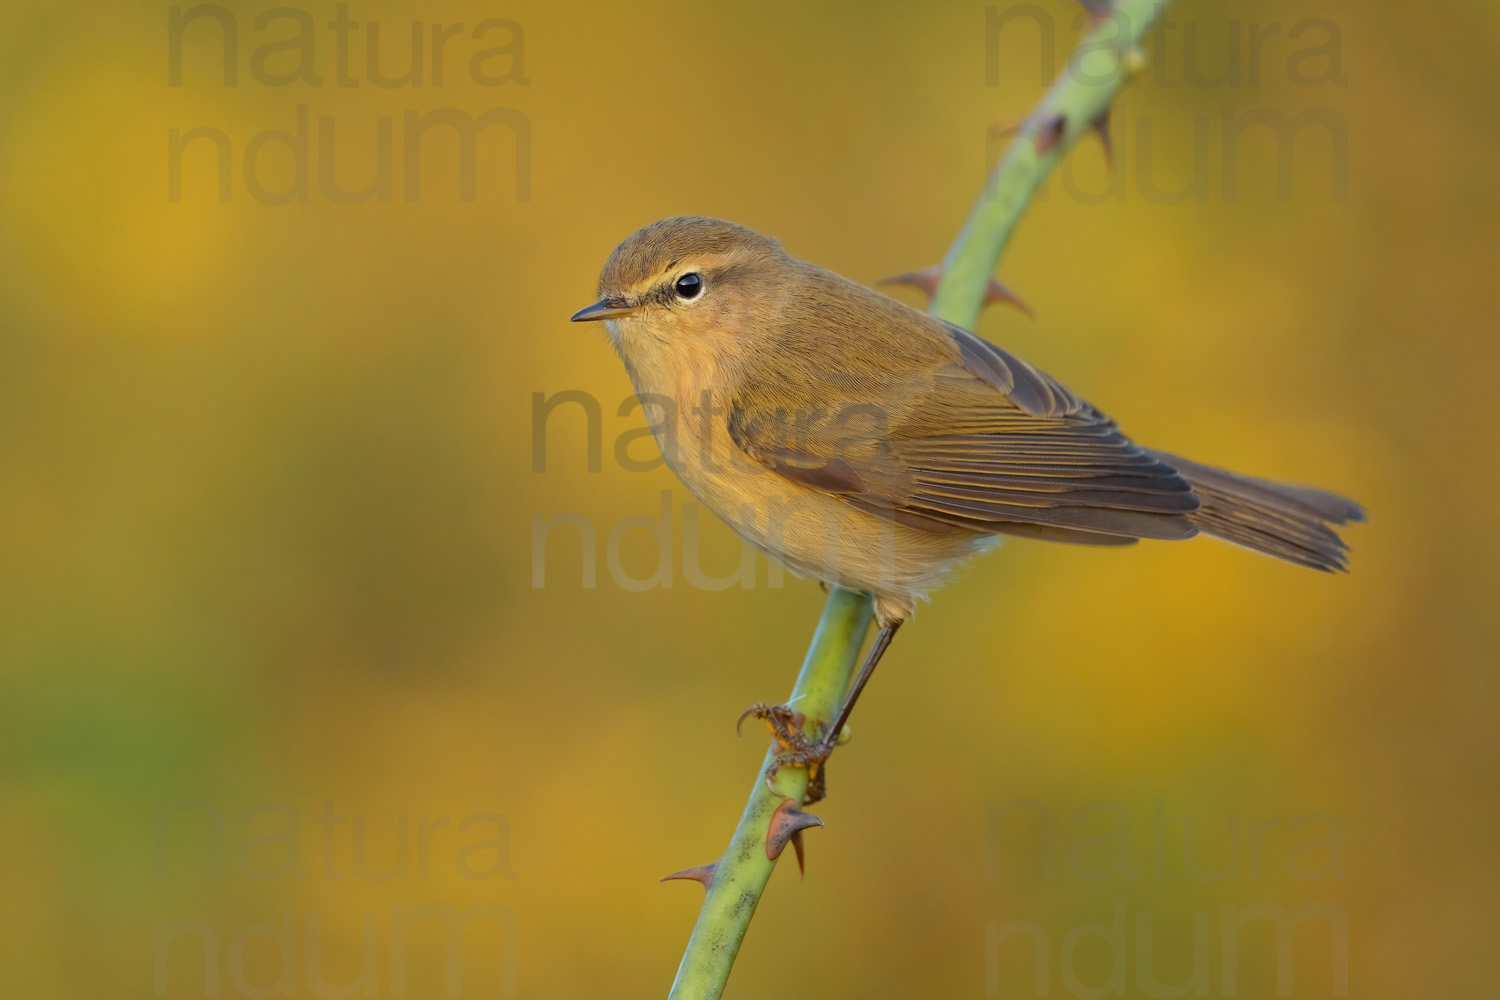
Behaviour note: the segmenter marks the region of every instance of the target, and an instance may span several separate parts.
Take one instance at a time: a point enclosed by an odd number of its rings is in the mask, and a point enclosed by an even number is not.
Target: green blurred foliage
[[[0,778],[4,992],[24,997],[205,996],[202,938],[187,930],[158,955],[161,929],[193,921],[216,942],[217,996],[265,995],[286,964],[261,924],[292,916],[295,995],[311,995],[309,933],[331,983],[354,983],[373,940],[377,995],[393,995],[394,907],[501,903],[514,931],[478,921],[465,931],[464,994],[559,998],[663,995],[696,912],[697,890],[655,878],[713,857],[729,836],[763,747],[731,736],[740,707],[787,691],[822,601],[806,580],[714,592],[690,586],[681,572],[684,493],[666,471],[632,472],[613,459],[629,382],[598,331],[570,326],[610,248],[637,226],[673,213],[718,214],[778,236],[791,251],[867,283],[939,260],[995,157],[991,132],[1027,112],[1047,64],[1034,23],[1019,19],[986,43],[986,4],[351,3],[350,18],[382,24],[386,72],[400,74],[410,24],[508,18],[523,27],[524,84],[480,85],[466,63],[486,43],[455,35],[442,85],[373,86],[356,35],[353,88],[335,82],[331,2],[311,6],[321,84],[262,85],[249,74],[253,48],[293,33],[288,21],[256,31],[257,4],[230,3],[240,32],[239,85],[224,87],[214,26],[187,29],[182,86],[168,86],[168,6],[143,2],[80,7],[11,0],[0,70]],[[1030,996],[1039,993],[1026,937],[987,950],[987,935],[1024,920],[1045,932],[1051,995],[1077,995],[1111,976],[1109,948],[1068,933],[1126,912],[1126,995],[1142,996],[1136,912],[1150,914],[1156,977],[1180,983],[1192,970],[1194,914],[1206,914],[1213,995],[1221,995],[1223,907],[1320,903],[1346,918],[1351,996],[1473,996],[1496,980],[1496,535],[1487,522],[1500,481],[1493,455],[1500,86],[1488,67],[1500,24],[1494,5],[1266,4],[1254,11],[1186,0],[1145,78],[1124,97],[1115,125],[1116,198],[1097,146],[1080,146],[1023,226],[1000,272],[1041,314],[989,313],[980,331],[1066,380],[1150,444],[1242,470],[1336,488],[1368,504],[1349,578],[1321,577],[1207,541],[1110,552],[1016,542],[972,565],[906,628],[855,718],[856,741],[836,760],[805,883],[776,878],[743,952],[731,995]],[[356,190],[375,178],[377,118],[393,120],[393,199],[345,206],[319,194],[315,136],[308,200],[266,205],[246,191],[242,155],[256,132],[294,128],[299,104],[336,123],[339,183]],[[512,139],[503,127],[480,136],[476,200],[460,201],[457,141],[432,132],[418,200],[403,199],[404,113],[517,109],[531,125],[530,199],[516,200]],[[673,587],[632,592],[611,577],[604,542],[625,518],[657,515],[663,489],[674,510]],[[1225,114],[1314,112],[1347,132],[1347,173],[1326,127],[1296,137],[1291,198],[1280,201],[1274,133],[1245,131],[1225,198]],[[564,405],[549,422],[546,472],[533,471],[533,393],[587,392],[602,403],[602,471],[591,472],[581,411]],[[168,130],[220,128],[232,144],[232,199],[221,204],[211,139],[184,153],[181,201],[168,199]],[[533,586],[533,520],[571,512],[595,525],[597,587],[584,588],[575,529],[548,536],[546,587]],[[1331,996],[1333,933],[1313,920],[1295,934],[1295,996]],[[1278,966],[1264,923],[1239,938],[1240,995],[1272,995]],[[442,996],[443,939],[431,926],[411,932],[408,996]],[[727,575],[742,551],[727,528],[704,518],[702,567]],[[1074,5],[1046,0],[1053,58],[1072,45]],[[622,544],[622,567],[649,576],[655,542],[637,529]],[[287,151],[269,145],[260,158],[268,190],[293,180]],[[1165,205],[1142,181],[1181,190],[1203,169],[1206,197]],[[1280,26],[1252,57],[1251,24]]]

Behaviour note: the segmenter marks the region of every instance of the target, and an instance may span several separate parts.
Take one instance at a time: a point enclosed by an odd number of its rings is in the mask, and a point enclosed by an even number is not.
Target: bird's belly
[[[904,608],[903,617],[914,601],[939,583],[955,562],[986,546],[988,539],[964,531],[936,534],[911,528],[860,509],[835,496],[798,485],[754,461],[736,446],[722,425],[701,434],[685,433],[674,442],[660,441],[669,465],[692,494],[748,541],[786,563],[796,573],[848,588],[874,593],[892,607]]]

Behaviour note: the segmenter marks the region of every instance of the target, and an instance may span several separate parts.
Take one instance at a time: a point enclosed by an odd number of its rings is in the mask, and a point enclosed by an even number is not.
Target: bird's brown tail
[[[1364,520],[1364,512],[1357,503],[1327,491],[1249,477],[1206,466],[1160,452],[1152,452],[1157,459],[1177,470],[1192,486],[1202,503],[1199,509],[1185,516],[1203,532],[1261,552],[1322,571],[1342,571],[1347,569],[1347,545],[1330,526]]]

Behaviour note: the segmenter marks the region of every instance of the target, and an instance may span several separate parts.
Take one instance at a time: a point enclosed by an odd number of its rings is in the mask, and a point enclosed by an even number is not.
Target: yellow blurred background
[[[8,2],[0,99],[0,809],[0,985],[17,998],[449,995],[442,925],[412,914],[462,914],[462,995],[561,998],[664,996],[699,906],[698,888],[656,878],[715,857],[729,838],[765,747],[732,734],[741,707],[787,693],[824,598],[808,580],[707,590],[684,571],[685,494],[666,470],[621,466],[652,455],[623,370],[597,329],[570,326],[609,251],[634,228],[669,214],[721,215],[777,236],[790,251],[866,283],[938,261],[999,152],[991,136],[1026,113],[1076,36],[1072,2],[1044,0],[997,29],[1008,3],[349,3],[348,86],[339,84],[335,3],[305,5],[317,81],[264,82],[298,70],[297,50],[255,51],[298,34],[297,17],[238,2],[188,23],[173,87],[169,4]],[[1107,552],[1016,541],[972,565],[905,629],[861,705],[809,842],[807,879],[777,872],[741,954],[730,997],[1150,996],[1156,980],[1246,996],[1334,996],[1398,997],[1488,996],[1500,971],[1496,571],[1494,402],[1500,81],[1489,71],[1500,28],[1494,4],[1183,3],[1116,115],[1114,189],[1096,143],[1081,144],[1024,223],[999,273],[1040,315],[991,310],[979,331],[1053,373],[1115,416],[1134,438],[1217,465],[1337,489],[1367,504],[1348,578],[1314,574],[1209,541]],[[420,184],[409,199],[408,119],[442,109],[510,111],[477,140],[475,198],[462,201],[456,134],[436,126],[422,139]],[[390,199],[341,205],[326,194],[320,118],[332,123],[339,187],[357,192],[377,179],[380,118],[390,120]],[[612,570],[607,539],[632,517],[660,518],[662,490],[672,509],[671,587],[629,588],[656,570],[657,538],[628,530]],[[267,204],[298,181],[289,147],[263,138],[248,185],[244,157],[258,132],[295,129],[307,114],[307,198]],[[538,464],[533,399],[574,390],[600,404],[599,472],[579,404],[553,410]],[[378,22],[383,73],[402,76],[413,20],[423,23],[421,86],[376,86],[363,45]],[[1282,163],[1273,128],[1246,129],[1226,159],[1229,124],[1262,112],[1313,115]],[[727,577],[742,552],[729,529],[704,515],[697,565]],[[171,130],[216,129],[228,144],[229,200],[220,201],[217,138],[188,143],[172,198]],[[545,536],[545,586],[536,587],[535,522],[572,513],[595,531],[593,555],[567,523]],[[1305,906],[1287,959],[1263,915]],[[223,23],[237,31],[236,85],[224,85]],[[431,51],[434,23],[465,25],[447,38],[440,84]]]

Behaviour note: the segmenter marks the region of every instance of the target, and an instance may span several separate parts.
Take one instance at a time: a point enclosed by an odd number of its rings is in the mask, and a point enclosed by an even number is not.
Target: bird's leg
[[[835,747],[859,697],[903,621],[896,620],[881,626],[861,668],[851,687],[833,724],[825,733],[822,742],[829,754]]]
[[[765,773],[766,786],[775,794],[774,779],[782,766],[795,766],[808,768],[809,782],[805,802],[809,804],[822,800],[826,793],[826,762],[836,747],[854,706],[901,623],[897,621],[881,626],[876,638],[844,700],[833,724],[826,729],[819,740],[811,740],[803,730],[805,718],[789,706],[758,703],[742,713],[736,728],[745,718],[754,717],[763,720],[772,734],[779,752]]]

